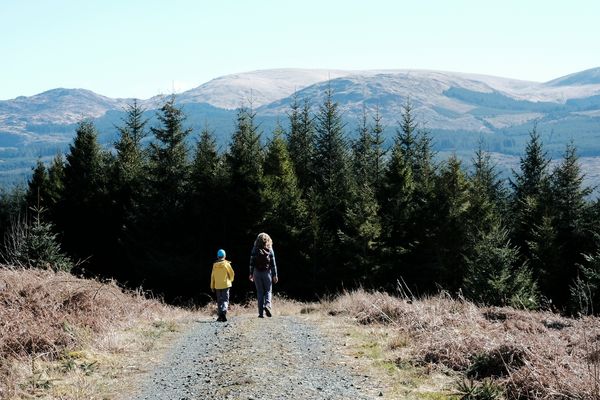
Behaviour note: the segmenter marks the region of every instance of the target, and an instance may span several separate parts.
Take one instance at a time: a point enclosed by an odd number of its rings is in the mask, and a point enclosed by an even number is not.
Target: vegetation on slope
[[[597,317],[567,318],[548,311],[525,311],[507,307],[480,307],[461,298],[454,299],[445,294],[418,300],[407,297],[397,297],[383,293],[358,290],[341,295],[330,302],[324,302],[323,307],[331,315],[352,317],[362,327],[363,343],[369,341],[381,352],[374,358],[387,369],[399,395],[420,398],[435,398],[435,392],[442,398],[454,396],[467,399],[600,399],[600,321]],[[423,388],[424,379],[414,378],[436,374],[451,377],[449,385],[444,390]]]
[[[166,306],[157,300],[147,299],[140,293],[124,291],[115,284],[77,278],[67,273],[28,269],[11,269],[5,266],[0,268],[0,398],[5,399],[31,398],[37,396],[76,399],[110,398],[123,387],[119,385],[112,385],[122,374],[133,375],[144,369],[143,365],[154,355],[149,352],[162,343],[166,333],[175,330],[185,312]]]

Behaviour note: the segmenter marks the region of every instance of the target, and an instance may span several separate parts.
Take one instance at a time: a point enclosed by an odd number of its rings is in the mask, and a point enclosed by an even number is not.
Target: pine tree
[[[469,177],[470,183],[469,198],[468,225],[470,228],[470,236],[475,237],[479,236],[479,232],[488,232],[501,218],[505,211],[505,191],[495,164],[492,163],[490,154],[483,149],[483,144],[481,141],[472,161],[473,165],[473,172]]]
[[[537,307],[539,295],[536,284],[528,267],[519,261],[518,250],[510,244],[508,231],[496,223],[488,232],[480,232],[481,236],[477,241],[472,253],[465,259],[466,269],[464,284],[465,294],[473,301],[487,305],[502,306],[510,306],[529,309]]]
[[[414,175],[415,172],[418,168],[419,164],[417,148],[418,146],[418,139],[417,134],[418,125],[413,110],[413,105],[408,98],[406,102],[403,106],[402,111],[400,125],[397,131],[397,137],[399,142],[400,150],[407,161]]]
[[[145,127],[148,121],[143,116],[144,110],[135,99],[132,104],[128,105],[126,109],[126,116],[123,122],[122,126],[117,127],[120,136],[114,145],[116,152],[116,175],[117,185],[120,191],[129,189],[129,193],[124,193],[121,202],[128,204],[133,201],[132,195],[141,190],[141,181],[146,163],[145,156],[141,144],[141,140],[148,135]]]
[[[470,184],[462,168],[461,162],[453,154],[443,166],[436,183],[435,217],[438,225],[436,238],[437,272],[436,276],[440,279],[438,283],[443,287],[452,291],[459,290],[465,275],[463,257],[468,245],[468,226],[469,196]]]
[[[331,268],[340,268],[342,263],[339,257],[340,232],[345,231],[345,218],[351,199],[350,163],[348,151],[348,144],[344,132],[344,127],[337,103],[333,101],[333,94],[330,87],[323,103],[319,108],[316,118],[316,149],[314,167],[315,165],[317,213],[319,217],[319,240],[323,253],[321,257],[331,263]]]
[[[379,112],[379,107],[376,107],[375,115],[373,117],[373,124],[371,128],[371,133],[372,141],[371,145],[373,154],[373,164],[371,168],[373,175],[374,188],[376,193],[379,193],[383,183],[385,172],[385,162],[386,152],[383,147],[385,141],[384,132],[385,128],[382,124],[382,118]]]
[[[290,107],[289,118],[290,129],[287,138],[289,152],[296,174],[299,186],[304,193],[307,193],[314,184],[315,178],[313,165],[315,154],[315,131],[313,118],[310,112],[310,103],[306,99],[302,107],[299,104],[296,95]]]
[[[510,183],[513,189],[512,204],[512,219],[514,224],[512,228],[512,238],[516,246],[520,248],[525,260],[530,259],[531,255],[528,250],[528,242],[531,242],[533,233],[532,228],[541,223],[542,219],[547,213],[549,201],[549,177],[548,170],[549,160],[542,144],[536,125],[535,124],[530,134],[530,139],[525,150],[525,156],[520,159],[520,172],[513,172],[514,178]],[[538,277],[540,272],[534,266],[534,276]]]
[[[271,236],[277,239],[277,257],[279,262],[287,266],[285,274],[286,278],[282,283],[284,288],[290,288],[292,293],[303,293],[298,290],[307,290],[312,283],[307,277],[306,268],[308,257],[306,250],[308,235],[308,229],[307,208],[301,194],[291,160],[283,137],[284,133],[280,125],[277,125],[267,149],[264,166],[264,185],[261,196],[264,201],[265,211],[261,224],[264,231],[270,232]],[[309,288],[314,290],[314,286]]]
[[[35,206],[31,209],[35,215],[32,221],[25,219],[15,219],[10,228],[9,233],[5,238],[5,244],[4,249],[0,254],[5,264],[25,268],[30,268],[47,269],[57,271],[70,271],[73,264],[69,257],[62,252],[58,239],[58,235],[53,232],[54,228],[52,224],[42,219],[43,208]]]
[[[219,215],[223,208],[219,193],[225,193],[223,174],[223,161],[217,150],[216,140],[213,133],[207,125],[200,133],[200,139],[196,146],[191,175],[190,197],[188,227],[189,237],[193,240],[190,244],[195,252],[200,252],[203,259],[210,260],[213,256],[214,250],[223,242],[222,221]]]
[[[226,155],[227,177],[228,186],[226,191],[227,211],[224,217],[225,234],[228,238],[229,246],[237,253],[246,255],[248,244],[256,234],[264,212],[264,207],[261,196],[263,177],[263,150],[260,142],[261,134],[255,122],[255,113],[252,108],[242,107],[238,110],[235,131],[232,138],[232,142],[229,151]]]
[[[401,140],[398,135],[391,150],[390,160],[387,164],[380,194],[383,251],[388,261],[388,269],[396,275],[391,276],[397,278],[405,274],[396,268],[399,264],[406,265],[400,261],[400,257],[408,251],[413,245],[410,225],[414,210],[413,198],[415,187],[412,170],[403,150]]]
[[[48,172],[44,163],[39,159],[38,159],[31,178],[28,183],[28,188],[26,196],[26,201],[29,207],[46,207],[50,201],[49,196],[49,181]]]
[[[298,233],[298,229],[302,229],[306,215],[306,208],[301,198],[301,194],[291,160],[283,137],[284,133],[280,125],[277,124],[267,150],[264,166],[264,189],[261,196],[265,201],[265,212],[263,224],[267,226],[279,226],[279,233],[284,234],[288,233],[292,237]]]
[[[106,173],[105,158],[97,140],[97,132],[95,127],[90,121],[83,121],[78,126],[73,144],[69,147],[64,170],[64,189],[59,212],[59,223],[57,227],[64,232],[64,244],[67,251],[79,258],[93,257],[91,270],[97,267],[101,268],[99,259],[104,250],[103,245],[107,237],[106,226],[106,214],[109,210],[106,188]]]
[[[572,142],[566,146],[566,148],[562,162],[555,168],[551,176],[550,181],[552,200],[551,212],[556,232],[556,240],[555,247],[560,250],[560,259],[554,270],[548,271],[550,281],[545,280],[547,293],[560,305],[565,305],[569,297],[569,290],[568,286],[578,275],[578,266],[584,262],[582,254],[588,254],[595,248],[593,237],[586,228],[585,218],[587,214],[588,203],[585,198],[593,191],[589,188],[583,186],[583,176],[577,155],[575,147]]]
[[[194,158],[192,166],[192,174],[191,179],[193,188],[197,193],[204,192],[210,192],[216,189],[219,172],[221,165],[221,159],[217,150],[216,140],[213,132],[206,125],[201,132],[200,139],[197,144]]]
[[[367,122],[368,120],[367,110],[363,108],[363,114],[357,130],[357,138],[352,144],[352,163],[353,175],[356,181],[365,184],[370,187],[374,187],[376,177],[375,172],[375,168],[377,164],[376,155],[376,150],[373,145],[374,141],[372,134]]]
[[[137,213],[137,209],[142,201],[142,196],[144,189],[144,174],[147,167],[147,161],[146,156],[141,146],[141,141],[147,134],[145,127],[147,120],[143,118],[143,111],[136,99],[134,102],[126,107],[126,116],[121,126],[117,127],[119,134],[118,140],[114,144],[116,152],[114,163],[114,174],[111,184],[116,205],[117,225],[126,226],[130,224]]]
[[[143,117],[144,110],[136,100],[125,108],[126,115],[121,125],[117,127],[118,137],[114,145],[116,153],[111,163],[112,167],[112,174],[109,186],[112,200],[111,239],[108,244],[111,248],[105,249],[112,259],[110,263],[115,267],[112,275],[131,282],[135,277],[131,267],[137,255],[131,251],[135,246],[131,244],[137,240],[136,231],[140,223],[141,208],[145,198],[146,192],[145,178],[148,167],[147,155],[141,145],[142,139],[147,136],[146,125],[148,120]]]
[[[55,219],[57,205],[64,194],[64,182],[65,178],[64,174],[65,166],[65,161],[62,154],[57,154],[53,159],[48,169],[48,190],[47,195],[48,197],[47,202],[49,215],[49,219],[54,221]]]
[[[379,205],[376,198],[376,169],[379,155],[371,129],[367,124],[368,118],[366,110],[363,110],[363,117],[358,129],[358,137],[352,147],[352,165],[353,169],[352,198],[346,213],[346,231],[343,235],[343,240],[346,247],[345,250],[349,255],[347,270],[347,276],[352,276],[359,282],[366,283],[366,279],[374,277],[374,268],[377,264],[374,251],[378,243],[381,232],[381,225],[379,217]]]
[[[188,148],[186,142],[186,138],[191,132],[191,128],[183,128],[185,116],[181,108],[175,107],[175,96],[172,96],[161,108],[158,114],[159,127],[151,127],[151,131],[156,140],[150,144],[149,153],[150,160],[148,175],[150,187],[150,195],[152,206],[152,213],[155,217],[170,220],[167,224],[171,225],[173,216],[181,211],[184,200],[184,195],[187,189],[189,174]]]
[[[180,295],[188,294],[193,283],[191,255],[188,250],[189,233],[186,229],[189,216],[187,212],[190,172],[189,148],[186,141],[192,129],[184,127],[186,117],[181,107],[176,106],[174,94],[163,105],[157,112],[157,125],[149,128],[154,137],[147,150],[147,160],[142,163],[143,196],[135,210],[126,249],[128,260],[131,265],[136,282],[143,282],[145,288],[162,292],[167,298],[173,295],[175,290]],[[136,149],[135,142],[141,135],[135,135],[134,131],[143,132],[143,126],[138,131],[128,126],[141,126],[142,118],[132,118],[142,113],[132,111],[125,127],[131,139],[131,149]]]
[[[434,271],[436,263],[435,252],[437,247],[436,240],[436,223],[434,219],[436,214],[434,193],[436,178],[436,167],[433,162],[434,154],[431,147],[431,140],[426,130],[419,129],[411,103],[409,100],[403,105],[400,125],[396,131],[396,138],[393,146],[384,181],[379,196],[381,207],[384,253],[388,259],[387,264],[393,270],[397,277],[402,276],[409,285],[417,285],[420,291],[432,289],[431,275]]]

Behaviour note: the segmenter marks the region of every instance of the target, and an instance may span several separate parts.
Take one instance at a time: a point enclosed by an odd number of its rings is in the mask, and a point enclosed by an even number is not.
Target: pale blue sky
[[[107,96],[147,98],[155,94],[172,92],[173,83],[177,91],[190,88],[222,75],[259,69],[291,67],[308,68],[363,69],[415,68],[481,73],[529,80],[544,81],[577,71],[600,66],[600,2],[593,0],[552,1],[520,0],[487,1],[483,0],[391,0],[341,1],[319,0],[278,1],[274,0],[168,1],[137,0],[133,1],[35,0],[0,0],[0,100],[23,95],[32,95],[55,87],[86,88]]]

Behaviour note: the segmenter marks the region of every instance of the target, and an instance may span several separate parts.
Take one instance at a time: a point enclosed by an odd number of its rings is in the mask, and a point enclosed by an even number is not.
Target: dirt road
[[[232,317],[228,323],[216,323],[213,318],[200,319],[192,327],[173,347],[161,364],[146,377],[135,400],[250,399],[364,399],[383,398],[377,386],[369,377],[361,374],[349,366],[350,358],[340,351],[343,344],[324,333],[314,319],[302,316],[276,316],[262,319],[248,315]]]

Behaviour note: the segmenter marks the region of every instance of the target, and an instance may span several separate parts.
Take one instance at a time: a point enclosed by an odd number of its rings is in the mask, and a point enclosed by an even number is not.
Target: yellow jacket
[[[225,260],[214,262],[211,277],[211,289],[223,289],[231,287],[234,279],[234,272],[229,261]]]

